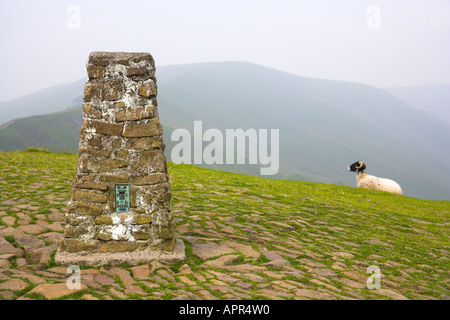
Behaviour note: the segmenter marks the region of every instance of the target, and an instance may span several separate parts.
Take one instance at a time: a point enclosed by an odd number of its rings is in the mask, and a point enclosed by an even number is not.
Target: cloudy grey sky
[[[0,102],[54,85],[74,81],[86,76],[85,63],[91,51],[149,51],[155,59],[157,66],[215,61],[247,61],[303,76],[359,82],[381,87],[450,83],[450,0],[214,0],[38,0],[0,0],[0,35],[1,53]]]

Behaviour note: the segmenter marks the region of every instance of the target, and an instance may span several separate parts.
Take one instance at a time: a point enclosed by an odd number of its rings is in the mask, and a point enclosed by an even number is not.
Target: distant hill
[[[3,125],[0,129],[0,150],[4,151],[19,150],[23,150],[31,146],[42,148],[57,152],[67,152],[74,153],[78,151],[79,136],[82,120],[82,110],[80,106],[61,112],[53,113],[45,115],[33,116],[10,121],[7,125]]]
[[[387,91],[367,85],[348,82],[301,77],[261,66],[243,62],[221,62],[187,65],[157,67],[159,115],[164,128],[164,138],[168,160],[174,143],[170,141],[172,131],[176,128],[186,128],[191,131],[195,120],[203,120],[203,131],[209,128],[228,129],[280,129],[280,171],[272,178],[311,181],[355,186],[355,174],[347,172],[347,165],[359,160],[366,162],[369,173],[398,181],[406,195],[430,199],[450,199],[450,141],[450,125],[425,112],[412,107]],[[257,175],[261,165],[216,165],[212,168]],[[71,146],[77,146],[80,126],[74,125],[74,141]],[[79,82],[76,92],[82,94],[84,82]],[[5,149],[0,138],[0,149],[12,150],[25,148]],[[51,127],[55,122],[46,120],[46,126]],[[50,129],[56,135],[58,130]]]
[[[416,86],[402,87],[386,88],[385,90],[391,93],[412,106],[428,113],[450,124],[450,84],[437,84],[435,85],[428,85]]]
[[[347,165],[358,160],[366,161],[369,173],[397,180],[402,186],[405,194],[432,199],[450,199],[450,143],[447,138],[450,134],[450,126],[424,112],[411,107],[388,92],[371,86],[355,83],[302,77],[244,62],[223,62],[192,65],[171,66],[158,69],[159,97],[159,111],[162,121],[170,126],[192,128],[194,120],[203,120],[204,130],[209,127],[222,129],[229,128],[280,128],[280,171],[276,178],[307,180],[355,186],[355,176],[346,171]],[[238,171],[231,167],[223,165],[215,168]]]
[[[83,96],[83,89],[86,79],[83,78],[77,81],[56,86],[41,90],[13,100],[0,102],[0,126],[14,119],[26,117],[35,115],[39,115],[62,111],[81,105]]]

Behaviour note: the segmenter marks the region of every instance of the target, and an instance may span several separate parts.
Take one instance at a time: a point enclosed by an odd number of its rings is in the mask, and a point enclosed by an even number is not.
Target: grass
[[[450,202],[425,200],[374,191],[327,184],[267,179],[221,171],[215,171],[188,165],[178,165],[168,162],[172,195],[172,205],[179,235],[195,237],[201,241],[232,241],[248,245],[259,253],[262,249],[277,251],[289,262],[289,266],[301,272],[302,276],[286,275],[281,279],[316,288],[326,288],[310,281],[318,277],[309,273],[310,269],[332,269],[340,278],[351,279],[346,271],[356,271],[367,278],[366,269],[371,264],[380,265],[386,280],[399,284],[404,295],[410,297],[420,294],[440,299],[449,292],[448,278],[449,262],[449,226]],[[33,149],[25,152],[14,152],[0,153],[0,210],[16,218],[16,227],[19,220],[17,206],[21,204],[31,206],[28,212],[32,224],[37,222],[36,216],[51,214],[51,209],[63,211],[69,198],[77,160],[77,155],[51,153],[44,150]],[[205,270],[227,273],[224,269],[211,267],[205,268],[204,261],[193,254],[192,243],[184,239],[186,250],[186,261],[172,265],[170,269],[176,273],[186,263],[194,273],[204,274]],[[262,253],[257,259],[248,261],[241,253],[236,264],[249,263],[259,266],[263,266],[271,260]],[[208,287],[211,283],[209,277],[202,283],[190,275],[186,275],[200,287],[210,292],[219,298],[223,298],[223,293]],[[170,299],[178,288],[174,283],[161,284],[165,299]],[[344,270],[335,269],[335,252],[351,253],[353,258],[339,260]],[[378,299],[378,295],[367,289],[357,291],[364,299]],[[253,282],[254,286],[246,292],[252,298],[261,297],[257,282]],[[346,289],[339,280],[332,279],[327,283],[339,289]],[[11,235],[4,238],[16,247],[20,247]],[[54,267],[54,253],[46,267]],[[131,266],[121,265],[127,270],[132,274]],[[321,265],[317,267],[308,265],[307,261]],[[141,285],[144,290],[150,292],[155,290]],[[420,272],[404,272],[409,269],[416,269]],[[119,285],[123,285],[119,278],[114,278]],[[352,293],[342,291],[341,296]],[[5,225],[0,216],[0,225]],[[268,268],[272,272],[280,271]],[[12,268],[17,267],[13,261]]]

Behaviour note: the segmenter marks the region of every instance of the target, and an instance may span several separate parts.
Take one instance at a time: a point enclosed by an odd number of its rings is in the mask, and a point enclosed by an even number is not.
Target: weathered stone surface
[[[84,221],[81,219],[74,218],[69,216],[67,216],[66,219],[66,223],[70,224],[72,226],[77,226],[82,222]]]
[[[113,242],[105,243],[100,246],[100,252],[108,252],[112,253],[119,252],[131,252],[137,249],[137,248],[136,244],[124,241],[115,241]]]
[[[102,241],[108,241],[112,240],[112,236],[111,234],[101,233],[101,232],[97,234],[97,239],[98,239]]]
[[[223,256],[214,260],[208,260],[205,264],[213,267],[222,268],[222,267],[230,265],[237,262],[239,258],[239,256],[237,255],[226,255],[224,256]]]
[[[119,136],[122,134],[123,126],[124,125],[120,124],[108,123],[96,120],[84,120],[83,123],[82,128],[82,132],[86,132],[97,133],[112,136]]]
[[[92,191],[88,191],[79,189],[73,189],[72,194],[72,199],[75,201],[87,201],[97,203],[103,203],[107,202],[107,194]]]
[[[85,86],[84,91],[84,95],[83,102],[89,102],[91,101],[93,97],[99,96],[100,99],[101,97],[101,83],[87,83]]]
[[[123,96],[125,90],[122,82],[120,81],[108,81],[110,82],[103,83],[102,92],[102,99],[105,101],[115,101],[119,99]]]
[[[336,277],[338,276],[337,273],[329,269],[321,268],[319,269],[314,269],[309,271],[317,275],[319,275],[325,277]]]
[[[90,118],[94,119],[98,119],[102,118],[102,111],[96,108],[91,105],[85,104],[84,103],[82,107],[83,109],[84,115]]]
[[[140,66],[138,67],[131,67],[127,69],[126,75],[127,77],[131,77],[141,75],[145,75],[150,73],[150,69],[146,66]]]
[[[353,259],[354,257],[354,255],[350,253],[346,252],[334,252],[332,254],[334,257],[338,257],[346,259]]]
[[[157,90],[156,86],[154,83],[150,82],[147,83],[139,87],[138,90],[139,95],[140,95],[146,98],[150,98],[156,96]]]
[[[104,73],[104,67],[102,66],[88,65],[87,68],[88,76],[90,80],[94,79],[98,79],[103,77]]]
[[[111,153],[111,151],[103,150],[99,150],[91,148],[83,147],[82,146],[79,150],[79,154],[80,156],[84,154],[86,154],[93,157],[102,157],[106,158],[110,157]]]
[[[162,247],[163,250],[166,251],[173,251],[175,248],[176,243],[175,238],[170,238],[172,239],[168,239],[164,240]]]
[[[23,234],[18,234],[14,236],[14,240],[28,252],[35,249],[43,247],[46,245],[44,240],[39,239],[34,236],[25,234],[21,233]]]
[[[11,227],[12,226],[15,224],[16,218],[12,216],[5,216],[4,218],[3,216],[1,220],[7,225]]]
[[[74,253],[74,252],[91,251],[93,250],[97,247],[93,244],[87,243],[83,241],[76,239],[63,239],[61,243],[61,245],[60,249],[67,252]]]
[[[14,246],[2,237],[0,237],[0,254],[13,254],[21,257],[22,256],[24,255],[23,250],[19,248],[14,247]]]
[[[64,237],[67,238],[78,238],[82,235],[84,235],[87,231],[88,230],[84,227],[69,227],[64,230]]]
[[[112,285],[115,281],[114,279],[107,275],[103,274],[98,274],[100,275],[94,275],[94,280],[102,285]]]
[[[298,289],[295,294],[298,296],[322,300],[334,300],[337,298],[335,298],[329,294],[317,291],[305,289]]]
[[[240,273],[250,273],[266,271],[267,269],[264,267],[259,266],[251,264],[245,263],[244,264],[240,264],[231,266],[225,266],[224,269]]]
[[[204,243],[195,242],[193,243],[192,244],[192,248],[193,254],[200,258],[204,260],[207,259],[217,256],[227,254],[234,253],[236,252],[227,246],[218,244],[212,242]]]
[[[235,242],[229,241],[223,242],[224,245],[227,245],[243,254],[247,257],[253,259],[257,259],[259,258],[261,254],[257,251],[252,248],[251,246]]]
[[[169,222],[168,226],[161,226],[159,232],[158,231],[158,236],[163,239],[170,239],[173,237],[174,221],[170,221],[172,222]]]
[[[95,224],[113,225],[113,221],[111,217],[107,216],[103,216],[99,217],[96,217],[94,220]]]
[[[136,224],[146,224],[151,223],[152,219],[151,220],[151,216],[137,216],[133,218],[135,219],[134,220],[133,223]]]
[[[162,148],[163,146],[162,139],[158,138],[158,136],[154,137],[134,138],[128,139],[126,146],[129,149],[153,149]]]
[[[390,289],[377,289],[373,291],[377,294],[378,294],[389,297],[395,300],[409,300],[409,299],[402,295]]]
[[[146,264],[144,264],[144,265],[132,267],[131,269],[133,273],[133,277],[136,279],[147,279],[149,276],[150,270],[148,265]]]
[[[135,283],[135,280],[133,279],[128,271],[122,268],[118,267],[113,267],[109,270],[109,274],[113,275],[114,276],[118,276],[124,285],[129,285]]]
[[[102,209],[102,208],[97,206],[85,203],[80,201],[70,203],[67,208],[69,213],[75,213],[81,215],[97,216],[101,214],[103,210]]]
[[[165,172],[166,168],[166,159],[162,150],[145,150],[141,152],[140,159],[140,167],[142,172],[148,173]]]
[[[112,57],[111,53],[107,52],[92,52],[89,57],[89,63],[91,63],[98,66],[102,66],[105,67],[109,65],[112,59]]]
[[[156,107],[154,106],[147,106],[143,107],[139,107],[123,109],[116,112],[116,121],[118,122],[135,120],[139,120],[149,118],[153,118],[157,116],[156,111]]]
[[[129,182],[130,177],[125,175],[100,175],[99,177],[100,181],[107,182],[121,183],[125,183]]]
[[[0,269],[9,269],[11,267],[11,263],[7,260],[5,259],[1,259],[0,257]]]
[[[119,158],[126,159],[128,157],[129,153],[129,151],[125,149],[122,149],[117,151],[115,156],[117,157],[115,158]]]
[[[46,264],[50,262],[52,252],[56,250],[58,245],[54,244],[52,245],[36,249],[31,251],[30,258],[29,258],[31,263],[37,263]]]
[[[112,81],[98,82],[88,82],[85,86],[84,98],[84,102],[90,102],[96,100],[111,101],[115,101],[121,99],[124,93],[125,89],[121,81],[117,81],[111,80]]]
[[[84,189],[90,189],[106,191],[108,187],[106,183],[97,183],[90,181],[75,181],[72,185],[73,188]]]
[[[162,183],[167,181],[167,175],[165,174],[160,173],[158,174],[153,174],[140,177],[137,177],[133,179],[133,183],[136,185],[151,185],[159,183]]]
[[[8,280],[2,283],[0,283],[0,290],[6,290],[19,291],[25,289],[27,286],[28,288],[28,283],[20,279],[10,279],[12,280]]]
[[[137,232],[133,232],[133,235],[136,240],[147,240],[151,237],[150,236],[149,232],[139,231],[135,231]]]
[[[128,162],[121,160],[111,159],[107,159],[100,162],[99,161],[99,165],[98,172],[100,173],[111,172],[115,169],[122,168],[124,168],[128,166]]]
[[[124,127],[122,135],[125,137],[150,137],[162,134],[162,128],[160,123],[157,118],[151,118],[147,123],[139,124],[134,124],[132,123],[124,125]]]
[[[39,225],[22,225],[17,228],[17,229],[22,231],[28,234],[39,234],[47,230],[47,228]]]
[[[55,299],[81,291],[88,290],[87,286],[81,283],[79,289],[75,288],[69,289],[66,282],[62,283],[50,284],[40,284],[28,293],[34,293],[42,295],[47,299]]]

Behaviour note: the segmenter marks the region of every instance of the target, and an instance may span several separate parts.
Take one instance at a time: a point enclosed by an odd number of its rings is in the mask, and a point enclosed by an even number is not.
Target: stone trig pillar
[[[155,259],[170,262],[176,262],[184,259],[184,243],[174,237],[174,220],[171,209],[171,195],[162,135],[162,128],[158,117],[156,97],[157,91],[154,61],[149,53],[94,52],[89,55],[87,70],[89,79],[86,83],[83,102],[83,120],[76,177],[72,185],[71,199],[67,207],[66,226],[63,239],[55,257],[56,264],[101,265],[125,263],[132,264]]]

